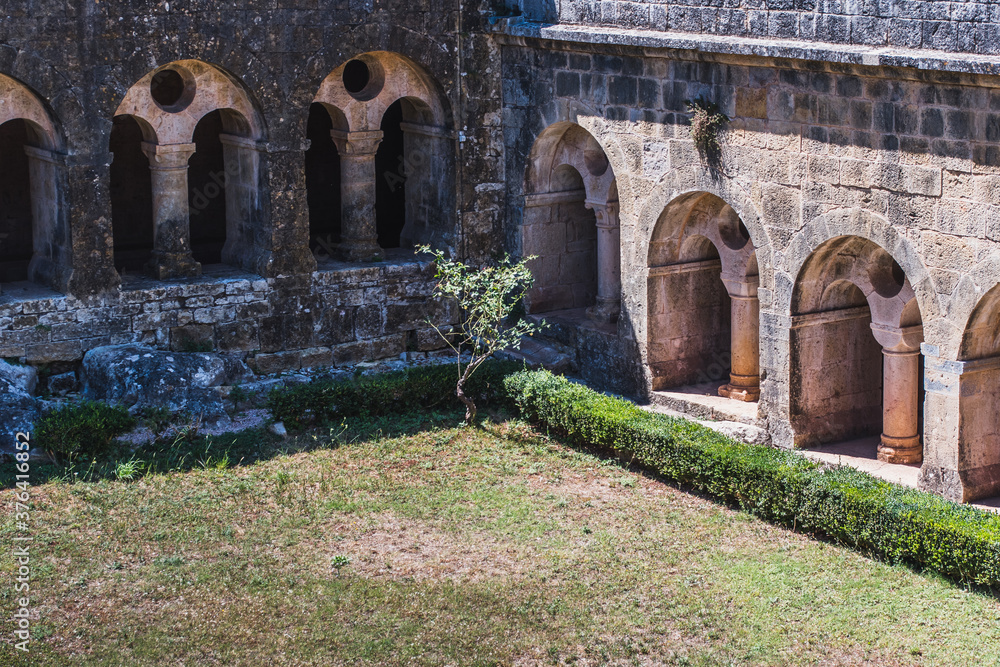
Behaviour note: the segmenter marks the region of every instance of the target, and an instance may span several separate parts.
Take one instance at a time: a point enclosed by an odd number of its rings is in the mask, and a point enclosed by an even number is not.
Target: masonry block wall
[[[0,355],[34,364],[78,362],[87,349],[111,343],[138,342],[180,350],[205,347],[248,354],[262,372],[362,361],[441,346],[426,317],[446,325],[455,315],[430,299],[429,267],[404,246],[425,241],[471,259],[492,255],[501,218],[502,172],[497,96],[498,74],[478,67],[460,77],[466,59],[493,60],[496,48],[483,33],[481,9],[454,2],[331,2],[149,3],[73,1],[65,3],[5,3],[0,31],[0,91],[13,124],[25,119],[29,138],[17,140],[9,153],[30,164],[34,221],[6,231],[0,253],[15,246],[24,258],[9,277],[0,275]],[[391,68],[398,61],[414,63],[439,113],[432,119],[404,110],[402,129],[406,158],[369,177],[408,185],[406,238],[388,261],[361,264],[336,262],[328,239],[310,239],[305,168],[308,117],[326,79],[343,86],[335,72],[351,59],[367,53],[386,54],[385,87],[402,96],[419,94]],[[171,138],[177,121],[202,105],[221,109],[217,175],[189,194],[173,174],[195,171],[197,132]],[[182,207],[190,218],[190,241],[196,244],[209,214],[226,217],[216,252],[223,264],[200,266],[172,255],[191,251],[162,231]],[[194,102],[181,100],[173,107],[149,103],[150,76],[172,63],[198,79]],[[144,276],[143,259],[128,260],[128,247],[152,241],[154,221],[168,257],[159,282]],[[113,128],[132,117],[129,149],[113,153]],[[224,189],[225,206],[211,208]]]
[[[149,4],[76,1],[5,6],[0,38],[0,147],[17,155],[0,168],[27,171],[31,203],[13,198],[0,260],[0,354],[32,363],[75,364],[88,348],[133,341],[179,350],[208,345],[245,356],[262,372],[383,357],[436,345],[425,318],[447,325],[456,313],[430,301],[430,268],[408,251],[385,249],[377,241],[397,237],[402,246],[427,240],[465,258],[486,259],[504,250],[540,256],[528,313],[553,321],[549,335],[573,347],[583,375],[595,384],[646,399],[675,383],[718,383],[722,397],[756,403],[759,422],[779,447],[805,446],[857,435],[877,435],[882,460],[920,465],[923,487],[963,500],[1000,493],[1000,434],[994,410],[1000,360],[1000,93],[999,18],[992,4],[939,2],[765,3],[514,1],[464,4],[440,0]],[[692,141],[690,101],[699,99],[727,115],[715,155]],[[307,181],[330,189],[339,180],[339,191],[310,196]],[[121,185],[132,176],[150,200]]]
[[[574,122],[595,136],[613,168],[620,200],[622,303],[614,354],[588,360],[595,377],[611,377],[641,396],[664,387],[656,366],[683,366],[695,345],[675,354],[664,353],[692,308],[690,291],[673,289],[674,307],[663,308],[664,294],[649,291],[663,280],[649,250],[657,222],[691,192],[712,193],[734,208],[746,230],[753,253],[753,294],[759,301],[759,415],[777,445],[803,446],[881,432],[887,460],[921,461],[925,487],[962,499],[1000,491],[996,437],[964,439],[960,433],[993,433],[995,417],[986,410],[974,417],[954,408],[961,402],[992,405],[993,395],[977,381],[961,346],[974,308],[1000,278],[1000,199],[1000,79],[977,66],[941,67],[942,54],[923,62],[901,58],[891,67],[800,59],[768,57],[745,43],[737,55],[706,44],[675,50],[672,35],[645,39],[589,26],[624,24],[587,15],[550,28],[513,19],[503,26],[508,208],[507,244],[519,248],[520,205],[533,142],[552,124]],[[720,137],[721,153],[713,164],[692,143],[686,101],[700,97],[716,103],[730,119]],[[677,214],[672,238],[681,246],[693,221]],[[945,365],[952,374],[945,380],[929,379]],[[842,243],[857,238],[871,245],[867,250]],[[673,268],[695,269],[678,254]],[[917,370],[920,355],[928,370],[922,377]],[[813,55],[833,46],[813,43]],[[642,15],[664,5],[641,5]],[[933,48],[960,49],[952,41]],[[837,60],[852,60],[845,50]]]

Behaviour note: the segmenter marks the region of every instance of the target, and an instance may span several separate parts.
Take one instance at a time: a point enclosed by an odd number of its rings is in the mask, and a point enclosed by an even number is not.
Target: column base
[[[759,400],[760,395],[759,376],[745,376],[730,374],[731,382],[718,388],[719,396],[746,402],[755,402]]]
[[[161,280],[176,278],[201,276],[202,271],[201,264],[193,259],[190,253],[166,253],[158,254],[154,253],[153,257],[145,266],[146,273],[154,278]]]
[[[901,464],[918,464],[922,462],[922,446],[919,436],[900,438],[893,437],[882,434],[877,455],[878,460],[888,463]]]
[[[613,300],[604,300],[598,297],[595,305],[586,309],[586,313],[589,318],[601,322],[608,322],[612,323],[617,322],[620,314],[620,303],[617,299]]]
[[[335,253],[340,259],[351,261],[373,261],[385,258],[384,250],[380,247],[375,239],[354,239],[352,240],[344,240],[336,246]]]
[[[759,400],[760,396],[760,387],[739,387],[729,384],[719,387],[718,392],[720,396],[734,400],[746,402],[755,402]]]

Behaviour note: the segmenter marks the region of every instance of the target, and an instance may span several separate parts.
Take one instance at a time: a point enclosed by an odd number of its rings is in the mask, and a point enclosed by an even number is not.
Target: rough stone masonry
[[[1000,492],[1000,3],[925,0],[869,2],[643,2],[575,0],[354,2],[135,3],[5,2],[0,39],[0,357],[65,378],[90,350],[124,343],[194,354],[210,350],[236,356],[257,374],[375,359],[439,345],[426,318],[446,325],[456,314],[430,299],[432,268],[411,249],[424,242],[478,262],[505,251],[538,257],[527,313],[554,323],[549,335],[572,348],[585,377],[596,384],[648,400],[667,389],[695,385],[752,405],[775,445],[798,448],[874,435],[881,460],[920,466],[923,487],[965,502]],[[695,147],[689,127],[693,99],[727,115],[714,158]],[[8,382],[12,404],[47,389]]]

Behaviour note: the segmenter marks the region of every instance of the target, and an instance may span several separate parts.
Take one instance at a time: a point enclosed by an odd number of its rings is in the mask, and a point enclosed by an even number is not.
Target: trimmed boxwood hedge
[[[960,582],[993,587],[1000,585],[1000,516],[877,479],[853,469],[825,467],[793,452],[741,443],[689,421],[650,413],[624,400],[609,397],[545,371],[523,372],[506,377],[505,388],[526,419],[547,427],[578,444],[601,446],[626,456],[644,468],[711,497],[722,500],[766,520],[831,539],[892,562],[902,562],[939,573]]]
[[[290,429],[334,423],[344,417],[357,416],[373,417],[416,410],[462,406],[455,394],[458,376],[455,364],[443,364],[434,366],[414,367],[405,370],[341,380],[323,379],[304,384],[277,388],[269,392],[267,406],[276,420],[282,422]],[[504,397],[503,378],[523,368],[520,362],[489,360],[480,367],[467,384],[466,391],[481,406],[491,400],[502,401]]]

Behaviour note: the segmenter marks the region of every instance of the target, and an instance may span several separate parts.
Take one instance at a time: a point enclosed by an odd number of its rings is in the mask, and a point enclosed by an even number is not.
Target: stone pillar
[[[26,145],[24,149],[28,159],[30,196],[32,216],[33,254],[28,267],[28,279],[64,292],[71,273],[72,242],[61,205],[59,187],[61,170],[64,164],[64,157],[50,150]]]
[[[878,450],[878,459],[890,463],[912,464],[922,462],[923,453],[919,433],[919,357],[922,338],[922,326],[896,327],[872,323],[871,327],[876,339],[883,347],[883,430]]]
[[[162,145],[143,142],[142,147],[150,162],[153,206],[154,244],[151,261],[147,264],[147,270],[154,278],[163,279],[201,275],[201,265],[192,258],[190,243],[189,198],[188,187],[188,159],[195,153],[195,143]]]
[[[331,129],[331,135],[340,155],[342,204],[341,241],[336,249],[344,258],[352,260],[366,260],[385,256],[378,243],[375,205],[376,199],[376,182],[375,155],[384,134],[379,130],[351,132]]]
[[[719,388],[720,396],[748,402],[756,401],[760,398],[759,346],[759,303],[757,294],[759,281],[757,276],[749,276],[739,279],[723,279],[731,301],[731,364],[730,383]]]
[[[604,203],[589,201],[584,204],[595,212],[597,223],[597,243],[598,285],[596,304],[586,311],[591,318],[604,322],[615,322],[619,318],[621,301],[620,243],[619,202],[613,201]]]

